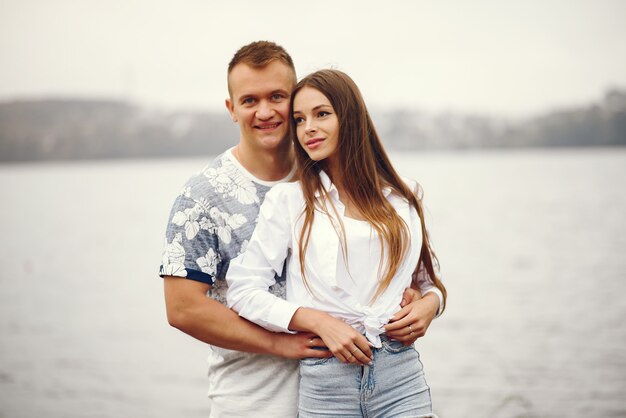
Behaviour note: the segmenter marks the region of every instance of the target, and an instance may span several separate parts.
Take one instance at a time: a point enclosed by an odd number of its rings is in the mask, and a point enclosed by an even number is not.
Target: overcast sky
[[[393,0],[381,1],[347,0],[285,1],[133,0],[0,0],[0,100],[28,97],[67,96],[117,98],[159,107],[222,109],[226,93],[225,67],[238,47],[253,40],[268,39],[283,45],[293,56],[299,75],[330,66],[346,71],[356,80],[370,107],[395,106],[435,111],[450,110],[509,116],[530,116],[552,108],[598,101],[609,86],[626,87],[626,0],[475,0]]]

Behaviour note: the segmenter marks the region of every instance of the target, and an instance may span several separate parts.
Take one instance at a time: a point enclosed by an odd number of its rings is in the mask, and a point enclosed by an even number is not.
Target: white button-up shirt
[[[407,253],[386,290],[374,302],[370,300],[378,286],[381,261],[380,240],[374,229],[367,223],[344,217],[345,208],[339,198],[337,189],[325,173],[320,172],[322,183],[337,211],[336,216],[328,203],[329,214],[316,211],[305,257],[305,269],[308,288],[303,281],[300,269],[299,244],[303,220],[304,197],[299,183],[285,183],[274,186],[267,194],[260,210],[257,226],[244,253],[231,261],[227,275],[228,290],[227,295],[228,305],[245,318],[272,331],[289,332],[288,326],[296,310],[300,307],[318,309],[344,321],[366,336],[377,347],[381,347],[380,336],[392,315],[399,310],[404,289],[410,285],[422,244],[421,223],[416,210],[403,198],[391,193],[389,188],[384,189],[384,195],[409,228],[410,240]],[[286,261],[286,299],[277,298],[266,290],[275,283],[275,273],[281,274]],[[434,292],[440,297],[440,311],[443,298],[441,292],[428,281],[423,272],[417,276],[421,293]],[[339,229],[337,215],[341,217],[346,235],[347,246],[345,258],[335,224]]]

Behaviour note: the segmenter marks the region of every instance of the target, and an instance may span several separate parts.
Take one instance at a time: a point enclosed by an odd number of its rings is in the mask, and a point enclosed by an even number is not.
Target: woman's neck
[[[344,178],[343,173],[339,168],[338,170],[338,165],[334,163],[334,159],[330,157],[322,161],[322,167],[325,172],[335,186],[340,192],[344,190]]]

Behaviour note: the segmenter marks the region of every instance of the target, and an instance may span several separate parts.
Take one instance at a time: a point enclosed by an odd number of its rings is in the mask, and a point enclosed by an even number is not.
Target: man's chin
[[[263,148],[269,149],[278,148],[287,144],[290,142],[288,135],[263,135],[258,138],[258,143],[260,143]]]

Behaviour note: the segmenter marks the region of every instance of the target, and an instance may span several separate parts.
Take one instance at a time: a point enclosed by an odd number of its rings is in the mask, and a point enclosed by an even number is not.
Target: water
[[[626,296],[626,149],[584,150],[391,154],[400,173],[420,180],[425,190],[429,224],[450,296],[448,310],[418,343],[437,410],[442,418],[473,416],[495,418],[589,416],[626,418]],[[188,175],[204,166],[205,159],[138,161],[0,166],[0,236],[3,241],[0,253],[0,417],[137,417],[206,416],[205,345],[166,325],[161,279],[156,276],[165,226],[171,202]]]

